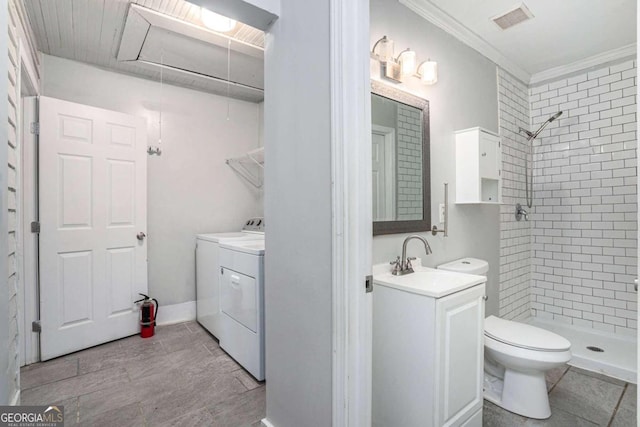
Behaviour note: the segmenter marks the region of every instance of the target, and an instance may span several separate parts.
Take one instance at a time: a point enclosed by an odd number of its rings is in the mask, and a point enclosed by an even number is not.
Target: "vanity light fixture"
[[[416,66],[416,52],[411,50],[412,49],[407,48],[398,55],[395,61],[400,67],[400,71],[402,76],[411,75],[413,74]]]
[[[381,75],[390,80],[392,80],[398,83],[402,82],[403,71],[399,61],[401,56],[408,54],[408,58],[411,51],[407,49],[399,54],[397,58],[394,55],[394,42],[385,35],[376,41],[371,51],[372,58],[380,62],[381,68]],[[415,67],[415,52],[413,58]],[[406,60],[410,62],[410,57]],[[407,63],[407,68],[411,64]]]
[[[385,35],[376,41],[373,46],[371,52],[371,57],[380,62],[381,70],[381,75],[387,79],[392,80],[398,83],[402,83],[405,77],[414,75],[421,79],[422,83],[426,85],[433,85],[438,81],[437,70],[437,62],[429,60],[420,63],[416,68],[416,52],[408,48],[399,53],[396,57],[394,54],[394,42]]]
[[[437,62],[429,60],[421,62],[417,69],[417,74],[421,79],[422,82],[427,85],[431,85],[435,84],[438,80],[437,69]]]
[[[372,56],[379,61],[382,62],[392,61],[394,54],[394,42],[385,35],[375,42],[371,51]]]
[[[201,8],[201,20],[204,26],[214,31],[221,32],[228,32],[234,29],[237,25],[237,21],[211,11],[205,8]]]

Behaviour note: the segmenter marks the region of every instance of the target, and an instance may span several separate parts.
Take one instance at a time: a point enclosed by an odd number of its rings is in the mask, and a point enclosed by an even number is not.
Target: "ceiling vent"
[[[533,15],[524,3],[505,13],[498,16],[492,18],[493,22],[494,22],[503,30],[510,28],[520,23],[533,18]]]

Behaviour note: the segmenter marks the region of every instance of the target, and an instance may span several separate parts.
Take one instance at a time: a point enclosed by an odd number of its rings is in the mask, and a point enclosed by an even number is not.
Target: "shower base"
[[[524,322],[558,334],[568,339],[571,343],[572,358],[568,364],[583,369],[600,373],[632,383],[637,383],[637,341],[635,337],[619,335],[575,326],[533,317],[524,321]],[[589,349],[586,347],[594,347]]]

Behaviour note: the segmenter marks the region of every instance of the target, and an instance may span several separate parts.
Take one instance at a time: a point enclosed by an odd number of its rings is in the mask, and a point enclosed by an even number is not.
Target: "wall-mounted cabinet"
[[[477,127],[455,132],[456,148],[456,204],[494,204],[501,203],[501,146],[500,137],[496,134],[481,128]]]

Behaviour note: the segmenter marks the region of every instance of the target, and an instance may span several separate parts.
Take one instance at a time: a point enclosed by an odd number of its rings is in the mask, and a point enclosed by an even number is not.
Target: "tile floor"
[[[187,426],[258,427],[265,414],[265,386],[247,373],[220,348],[215,340],[194,321],[180,324],[158,327],[156,335],[148,340],[134,336],[48,361],[23,368],[21,372],[22,404],[64,404],[66,426]],[[546,426],[590,426],[623,427],[636,425],[636,385],[578,369],[564,366],[547,374],[552,414],[550,419],[542,421],[529,419],[513,414],[485,401],[483,425],[487,427]]]
[[[487,427],[545,426],[562,427],[594,426],[615,427],[631,427],[636,426],[636,404],[637,386],[599,374],[572,367],[564,366],[547,373],[547,383],[552,414],[548,420],[537,420],[525,418],[509,412],[485,400],[483,415],[483,425]]]
[[[256,427],[265,415],[265,385],[253,378],[222,350],[211,336],[194,321],[175,325],[159,326],[154,337],[146,339],[134,336],[44,362],[28,366],[21,370],[22,404],[64,404],[66,426],[185,426]]]

